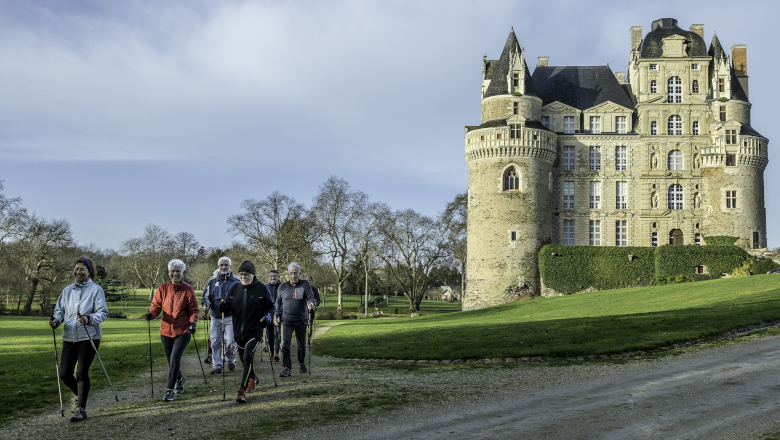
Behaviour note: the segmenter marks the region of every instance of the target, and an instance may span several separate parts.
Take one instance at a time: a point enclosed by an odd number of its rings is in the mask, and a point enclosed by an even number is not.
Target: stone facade
[[[631,52],[627,72],[614,73],[606,66],[549,67],[547,57],[540,57],[539,65],[532,74],[512,30],[499,60],[483,60],[481,126],[466,126],[466,160],[469,166],[469,197],[467,286],[463,309],[476,309],[537,296],[541,289],[536,255],[540,247],[548,243],[609,246],[655,246],[665,244],[706,244],[706,236],[727,235],[740,237],[737,244],[751,250],[766,247],[763,173],[768,161],[768,140],[750,126],[746,45],[733,45],[733,64],[714,35],[708,51],[703,39],[704,25],[694,24],[688,32],[678,27],[675,19],[654,20],[651,31],[642,38],[641,25],[630,28]]]

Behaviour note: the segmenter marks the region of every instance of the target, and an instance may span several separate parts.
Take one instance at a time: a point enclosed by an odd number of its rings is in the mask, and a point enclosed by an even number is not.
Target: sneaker
[[[211,364],[212,362],[212,356],[210,355],[208,355],[205,360],[204,362],[208,364]]]
[[[165,394],[163,398],[163,401],[174,401],[174,390],[168,389]]]
[[[235,369],[235,363],[229,363],[228,366],[229,371],[234,371]]]
[[[290,377],[291,375],[291,373],[290,368],[285,367],[281,373],[280,372],[280,377]]]
[[[249,379],[248,384],[246,391],[247,393],[251,393],[255,391],[256,389],[256,383],[255,379]]]
[[[184,385],[186,378],[182,375],[180,380],[176,381],[174,392],[177,393],[183,393],[184,391]]]
[[[85,409],[78,406],[74,412],[74,414],[70,419],[71,422],[77,422],[85,420],[87,416]]]
[[[305,365],[306,364],[301,363],[300,366],[300,373],[307,373],[308,371]]]
[[[273,354],[273,362],[278,362],[280,361],[280,357],[278,352]]]
[[[247,401],[245,390],[241,389],[239,389],[238,394],[236,401],[238,403],[246,403]]]
[[[262,351],[268,353],[269,351],[269,349],[267,345],[265,346],[264,346]]]
[[[211,370],[210,374],[218,374],[222,372],[222,368],[220,367],[216,367]]]

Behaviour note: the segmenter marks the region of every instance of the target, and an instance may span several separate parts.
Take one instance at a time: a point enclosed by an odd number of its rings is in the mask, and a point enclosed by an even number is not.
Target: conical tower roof
[[[720,43],[716,33],[713,36],[710,47],[708,51],[708,55],[712,57],[714,61],[722,58],[726,58],[726,54],[722,47],[721,43]]]
[[[510,67],[510,62],[514,55],[520,53],[520,47],[513,29],[511,29],[500,58],[495,64],[495,67],[491,66],[492,74],[491,81],[483,97],[486,98],[491,96],[504,95],[509,93],[509,85],[507,82]],[[524,60],[523,68],[525,79],[525,95],[538,97],[533,81],[529,73],[527,65]]]

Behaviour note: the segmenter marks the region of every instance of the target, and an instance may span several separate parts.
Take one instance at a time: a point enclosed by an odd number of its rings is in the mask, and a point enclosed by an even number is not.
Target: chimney
[[[637,50],[642,40],[642,26],[632,26],[630,31],[631,35],[631,51]]]
[[[615,76],[619,84],[625,84],[625,72],[615,72]]]
[[[703,32],[704,30],[704,24],[692,24],[689,29],[692,33],[693,32],[697,33],[700,37],[704,38]]]
[[[747,68],[746,51],[747,45],[743,44],[736,44],[731,47],[732,55],[732,61],[734,70],[736,76],[747,76]]]
[[[549,58],[545,56],[543,57],[539,56],[541,57],[538,57],[538,66],[536,67],[547,67],[548,65],[548,60]]]

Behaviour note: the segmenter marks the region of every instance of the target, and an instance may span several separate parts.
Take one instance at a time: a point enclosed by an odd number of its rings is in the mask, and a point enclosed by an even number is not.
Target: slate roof
[[[716,34],[714,34],[711,43],[708,53],[709,56],[713,57],[713,60],[716,60],[720,58],[726,58],[726,55],[718,38]]]
[[[507,126],[507,117],[502,119],[496,119],[488,121],[478,126],[466,126],[466,132],[479,129],[496,127]],[[552,132],[550,129],[541,124],[541,122],[532,120],[526,120],[524,124],[521,124],[525,127],[536,129],[544,130]]]
[[[688,55],[694,57],[708,57],[706,44],[701,36],[694,32],[681,29],[677,25],[677,20],[670,18],[664,18],[653,21],[651,30],[642,41],[639,47],[640,57],[647,58],[655,58],[663,56],[663,44],[662,40],[673,35],[679,35],[685,37],[688,50]]]
[[[752,136],[761,137],[766,139],[764,136],[759,133],[749,125],[743,124],[741,126],[739,134],[741,135]]]
[[[580,110],[584,110],[603,103],[609,101],[632,110],[635,106],[628,92],[629,88],[624,88],[617,80],[611,69],[607,66],[573,66],[555,67],[547,66],[545,67],[538,67],[534,70],[532,78],[544,105],[557,101],[576,108]]]
[[[515,33],[511,29],[500,58],[498,61],[490,61],[488,68],[486,72],[486,79],[492,79],[484,95],[485,98],[492,96],[508,94],[509,88],[507,82],[507,77],[509,73],[509,67],[510,57],[512,52],[518,53],[520,49]],[[525,95],[539,97],[533,82],[530,77],[527,65],[524,60],[525,82],[526,91]],[[489,77],[487,72],[491,72]]]

